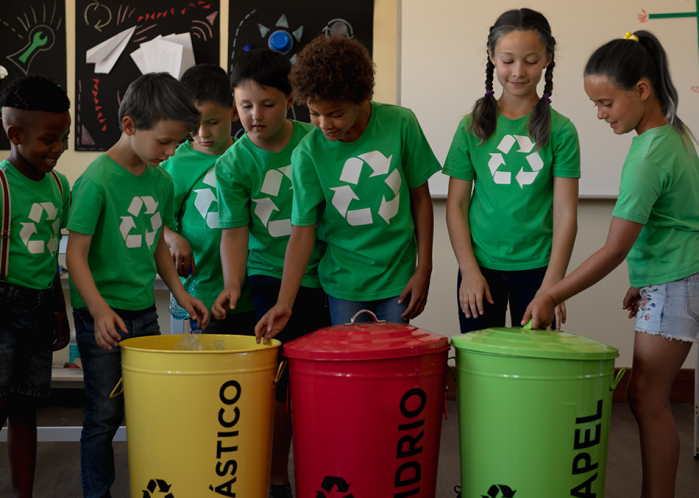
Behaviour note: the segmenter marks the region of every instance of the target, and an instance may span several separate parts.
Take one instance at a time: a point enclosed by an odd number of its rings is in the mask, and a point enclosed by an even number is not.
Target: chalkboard
[[[0,11],[0,91],[16,78],[31,74],[38,74],[51,79],[63,88],[67,88],[65,0],[31,0],[19,2],[4,1]],[[0,135],[0,150],[10,150],[10,144],[3,131]]]
[[[297,0],[293,1],[273,0],[252,2],[231,2],[229,13],[229,72],[242,52],[247,49],[267,47],[276,49],[287,56],[293,63],[302,49],[317,36],[323,33],[337,33],[360,40],[371,53],[373,48],[373,26],[374,0],[358,0],[351,2],[333,2],[325,0]],[[289,113],[289,118],[307,122],[310,121],[307,107],[302,103],[295,103]],[[233,128],[233,133],[238,137],[244,132],[238,121]]]
[[[118,118],[119,103],[129,84],[142,74],[130,54],[138,49],[141,44],[160,35],[164,36],[175,33],[190,33],[196,63],[219,64],[220,42],[220,0],[150,0],[146,1],[120,0],[76,0],[76,48],[75,149],[81,151],[103,151],[112,146],[120,137]],[[108,74],[95,74],[95,64],[86,63],[86,51],[134,26],[135,30],[119,59]]]
[[[557,42],[554,76],[553,107],[571,120],[579,132],[582,156],[580,194],[584,197],[615,197],[618,193],[621,169],[635,132],[618,137],[597,117],[596,112],[583,87],[583,72],[585,63],[594,50],[611,39],[622,38],[627,31],[649,30],[659,38],[668,55],[672,77],[679,94],[679,115],[695,134],[699,133],[699,56],[696,1],[678,0],[588,0],[583,4],[550,0],[531,0],[525,5],[542,13],[547,17]],[[444,161],[459,120],[471,110],[476,99],[484,94],[487,37],[489,28],[503,11],[523,6],[515,1],[473,3],[460,0],[401,0],[401,104],[414,110],[439,161]],[[446,196],[447,178],[441,174],[434,176],[430,183],[434,196]],[[496,97],[502,91],[496,82]]]

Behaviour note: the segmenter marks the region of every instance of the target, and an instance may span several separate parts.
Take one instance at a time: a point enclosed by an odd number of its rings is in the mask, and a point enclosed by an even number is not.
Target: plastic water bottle
[[[173,295],[171,295],[170,300],[169,308],[169,312],[174,319],[181,320],[185,320],[190,318],[189,314],[186,309],[182,308],[177,302]],[[190,274],[183,283],[184,288],[187,293],[193,294],[196,283],[194,275]]]

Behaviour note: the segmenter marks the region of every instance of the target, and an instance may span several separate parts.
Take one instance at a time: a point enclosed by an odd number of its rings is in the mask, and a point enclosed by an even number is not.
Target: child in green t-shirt
[[[256,317],[260,318],[275,304],[281,285],[285,252],[291,231],[292,190],[290,177],[292,151],[312,129],[313,125],[287,119],[287,112],[293,103],[289,78],[291,63],[281,54],[268,49],[255,49],[241,54],[230,75],[237,110],[246,134],[219,159],[216,165],[216,176],[219,187],[219,224],[223,229],[221,252],[226,287],[216,300],[212,312],[215,317],[225,316],[226,311],[240,306],[241,287],[244,283],[246,268],[252,288]],[[324,244],[317,244],[302,276],[299,291],[293,303],[294,316],[276,337],[285,343],[330,324],[325,295],[318,279],[317,266]],[[288,473],[288,462],[291,440],[291,417],[286,409],[288,368],[276,386],[276,394],[270,498],[282,498],[291,496]]]
[[[670,388],[694,343],[699,342],[699,160],[691,132],[677,115],[678,93],[670,76],[667,54],[657,38],[647,31],[640,30],[609,42],[595,51],[586,64],[584,86],[587,95],[594,104],[597,118],[604,121],[616,135],[637,132],[622,168],[619,194],[605,245],[568,276],[536,297],[526,311],[522,323],[532,318],[532,327],[545,327],[553,321],[555,305],[571,298],[604,278],[626,259],[631,286],[623,299],[623,307],[635,321],[632,373],[628,387],[628,399],[639,428],[642,469],[642,497],[674,497],[680,447],[680,440],[669,402]]]
[[[452,245],[458,264],[457,289],[458,316],[462,333],[493,327],[504,327],[509,304],[511,324],[517,324],[534,296],[564,278],[571,255],[577,230],[578,179],[580,175],[580,150],[577,132],[573,123],[550,107],[553,82],[555,40],[544,15],[530,9],[518,9],[503,13],[489,30],[485,96],[477,101],[472,112],[460,122],[442,170],[450,177],[447,204],[447,224]],[[555,328],[565,322],[565,303],[559,303]],[[502,86],[501,96],[496,99],[493,88],[494,76]],[[545,81],[543,96],[539,97],[536,86],[543,77]]]
[[[71,120],[69,112],[70,102],[64,91],[52,81],[40,76],[31,75],[15,80],[6,87],[0,96],[3,126],[11,145],[9,160],[0,162],[0,230],[9,232],[9,238],[0,238],[0,390],[0,428],[8,419],[10,472],[14,496],[32,496],[36,458],[36,398],[50,395],[52,352],[67,346],[70,330],[57,268],[57,260],[60,232],[67,220],[70,202],[70,192],[67,178],[53,170],[67,143]]]
[[[315,130],[307,135],[294,152],[292,158],[292,181],[294,190],[291,239],[287,248],[282,286],[277,305],[256,325],[256,334],[266,340],[282,329],[292,312],[291,306],[314,245],[316,226],[319,240],[327,243],[327,249],[319,264],[320,281],[329,298],[329,305],[333,324],[348,323],[360,309],[369,309],[388,322],[406,322],[423,311],[427,298],[432,268],[433,210],[427,181],[440,167],[413,113],[405,108],[370,101],[374,86],[374,65],[367,50],[360,42],[335,35],[316,37],[299,55],[290,76],[296,97],[307,104]]]
[[[179,142],[199,127],[200,115],[188,92],[176,79],[165,73],[147,73],[130,84],[122,100],[118,115],[122,135],[118,142],[104,154],[95,159],[75,183],[69,226],[70,233],[66,259],[70,277],[72,306],[78,345],[82,362],[86,395],[85,416],[81,438],[81,466],[83,493],[86,498],[107,497],[115,477],[112,440],[124,416],[123,397],[110,398],[110,394],[121,378],[121,367],[119,341],[126,338],[160,334],[155,306],[154,283],[157,272],[182,307],[205,328],[209,321],[209,312],[202,302],[186,293],[175,269],[161,229],[163,225],[173,225],[173,186],[171,176],[158,165],[174,154]]]
[[[217,159],[233,145],[234,141],[230,133],[231,122],[238,119],[226,72],[216,65],[202,64],[192,67],[185,72],[180,81],[193,97],[195,105],[202,114],[201,124],[193,140],[183,143],[177,150],[174,156],[160,165],[172,176],[174,187],[174,226],[164,226],[164,236],[179,275],[183,278],[196,278],[193,295],[202,300],[209,310],[224,286],[220,254],[221,232],[218,221],[218,194],[214,169]],[[241,296],[235,308],[222,316],[220,320],[213,317],[207,328],[206,333],[227,333],[252,336],[256,322],[249,283],[244,282]]]

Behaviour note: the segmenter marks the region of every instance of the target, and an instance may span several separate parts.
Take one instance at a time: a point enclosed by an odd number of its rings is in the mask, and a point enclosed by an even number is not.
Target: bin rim
[[[459,350],[473,352],[493,354],[505,356],[550,359],[591,361],[596,360],[607,360],[619,357],[619,353],[617,348],[584,336],[563,331],[529,330],[519,327],[513,328],[499,327],[491,328],[451,337],[451,345]]]
[[[139,352],[155,353],[162,354],[211,354],[252,353],[280,347],[282,343],[276,339],[269,340],[267,344],[255,344],[256,347],[239,349],[211,350],[198,350],[194,351],[188,350],[166,349],[160,349],[149,347],[140,347],[134,343],[147,339],[152,340],[157,337],[159,338],[182,337],[189,334],[160,334],[162,335],[142,336],[125,339],[119,343],[119,348]],[[200,334],[205,338],[210,339],[243,338],[254,339],[254,336],[237,335],[227,334]]]

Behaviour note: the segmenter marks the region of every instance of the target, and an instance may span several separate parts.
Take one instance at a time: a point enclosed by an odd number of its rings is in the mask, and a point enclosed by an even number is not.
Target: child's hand
[[[54,352],[65,348],[69,344],[70,338],[70,326],[65,309],[54,311],[56,323],[56,330],[54,334],[54,339],[52,348]]]
[[[262,339],[264,345],[265,344],[283,330],[291,317],[292,310],[281,305],[277,304],[266,313],[260,320],[255,327],[255,334],[258,345]]]
[[[623,303],[623,309],[629,311],[628,318],[633,318],[637,315],[639,304],[641,299],[640,292],[641,287],[630,287],[627,292],[624,298]]]
[[[127,335],[128,331],[121,317],[115,313],[112,309],[107,307],[104,311],[93,314],[95,339],[97,343],[101,348],[109,350],[117,346],[122,337],[120,334]]]
[[[540,329],[549,326],[553,321],[555,314],[555,310],[557,306],[553,298],[547,292],[543,292],[536,295],[525,311],[521,324],[523,326],[527,324],[531,318],[532,322],[532,329]]]
[[[186,309],[191,318],[197,320],[199,327],[203,330],[205,330],[209,323],[210,319],[210,315],[208,310],[202,301],[185,292],[177,301],[180,306]]]
[[[483,276],[479,269],[466,273],[462,273],[462,282],[459,291],[459,301],[462,311],[467,318],[476,317],[484,315],[483,296],[491,305],[495,303],[492,297],[486,280]]]
[[[564,301],[556,306],[554,311],[555,323],[555,330],[561,330],[561,325],[566,323],[567,315],[567,311],[566,306]],[[547,285],[542,284],[542,285],[535,295],[535,298],[541,295],[545,294],[546,289],[551,285]],[[546,330],[552,330],[553,322],[547,326]]]
[[[398,302],[400,304],[410,295],[410,301],[408,307],[400,317],[407,320],[417,317],[423,312],[426,305],[430,282],[430,273],[420,272],[419,271],[414,274],[406,285],[399,297]]]
[[[194,274],[196,265],[193,255],[193,251],[188,241],[183,237],[178,235],[175,238],[169,249],[174,263],[179,276],[186,278],[190,273]]]
[[[235,285],[232,285],[225,288],[216,299],[211,310],[213,316],[218,320],[224,320],[228,311],[235,309],[236,306],[241,294],[239,286]]]

